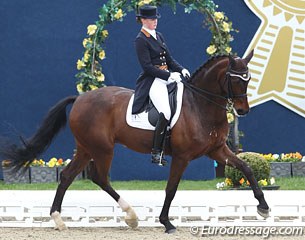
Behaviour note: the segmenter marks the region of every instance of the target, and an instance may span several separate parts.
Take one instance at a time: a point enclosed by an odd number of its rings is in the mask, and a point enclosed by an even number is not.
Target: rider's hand
[[[169,84],[170,83],[175,82],[177,82],[177,83],[181,81],[181,76],[179,72],[174,72],[170,73],[170,75],[168,79]]]
[[[189,77],[190,79],[190,73],[187,69],[183,69],[181,72],[181,73],[183,76],[183,77],[188,79]]]

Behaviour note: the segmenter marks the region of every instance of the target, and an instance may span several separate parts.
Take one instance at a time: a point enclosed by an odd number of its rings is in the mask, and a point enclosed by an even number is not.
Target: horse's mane
[[[217,56],[213,56],[208,59],[205,63],[195,70],[195,71],[191,76],[189,80],[189,82],[193,82],[194,78],[198,75],[198,73],[202,71],[202,69],[208,69],[215,61],[221,59],[219,58],[228,57],[228,55],[215,55]]]

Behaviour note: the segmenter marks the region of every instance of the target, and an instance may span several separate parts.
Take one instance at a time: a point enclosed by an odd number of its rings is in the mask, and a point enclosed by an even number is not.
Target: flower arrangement
[[[210,55],[212,55],[216,53],[227,54],[225,55],[231,54],[232,50],[230,46],[230,42],[233,41],[233,36],[229,33],[233,31],[239,32],[237,30],[233,29],[232,24],[228,19],[223,12],[221,12],[215,11],[213,14],[214,26],[210,24],[209,20],[207,24],[208,25],[211,32],[214,37],[212,39],[209,46],[207,47],[206,52]]]
[[[67,166],[71,161],[71,159],[68,159],[64,161],[62,158],[56,159],[58,158],[53,157],[47,162],[46,162],[42,159],[35,159],[30,165],[30,166],[37,167],[50,167],[50,168],[62,166]]]
[[[252,170],[255,177],[258,181],[266,179],[267,182],[270,174],[270,166],[267,160],[264,159],[260,154],[252,152],[244,152],[242,153],[237,154],[238,157],[249,165]],[[237,187],[243,186],[247,185],[247,181],[244,179],[246,179],[242,172],[241,172],[237,169],[226,165],[225,168],[225,177],[229,179],[227,182],[225,181],[226,184],[230,186]]]
[[[305,162],[305,156],[303,156],[298,152],[294,152],[296,153],[291,153],[273,154],[272,153],[266,154],[261,154],[261,156],[265,159],[270,162],[301,162],[299,161]]]
[[[30,166],[35,167],[50,167],[67,166],[71,161],[71,159],[68,159],[64,160],[61,158],[56,159],[58,158],[53,157],[47,162],[46,162],[42,159],[34,159]],[[2,166],[5,167],[10,167],[10,160],[3,160],[2,162]],[[26,168],[29,165],[25,165]]]
[[[211,31],[212,35],[211,41],[209,46],[206,50],[207,54],[211,56],[218,55],[227,55],[231,53],[232,49],[229,43],[234,40],[230,32],[234,31],[232,24],[228,19],[224,12],[216,11],[218,7],[212,0],[138,0],[132,0],[128,2],[124,0],[112,0],[104,4],[100,10],[99,8],[99,18],[94,24],[90,24],[87,28],[87,35],[83,42],[84,52],[82,58],[77,60],[76,66],[79,71],[76,75],[77,80],[76,84],[77,91],[81,93],[97,89],[97,88],[104,87],[105,76],[102,72],[102,67],[100,62],[106,58],[106,53],[103,46],[109,34],[106,27],[109,24],[116,21],[123,21],[123,18],[128,11],[134,11],[144,4],[148,4],[160,6],[164,4],[169,4],[175,12],[177,3],[185,7],[185,13],[190,13],[194,10],[206,15],[205,26]]]
[[[226,179],[222,182],[216,184],[216,187],[218,190],[231,189],[234,187],[235,187],[231,179],[229,178],[224,178]],[[269,179],[261,179],[258,181],[258,185],[262,187],[270,186],[275,185],[275,178],[273,177]],[[245,178],[241,178],[239,181],[239,184],[241,184],[237,187],[242,187],[242,188],[246,187],[250,187],[250,184],[248,180],[245,180]]]

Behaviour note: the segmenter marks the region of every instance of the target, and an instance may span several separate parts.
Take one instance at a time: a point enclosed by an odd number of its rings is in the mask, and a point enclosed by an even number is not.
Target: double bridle
[[[219,95],[197,87],[190,83],[187,78],[183,78],[182,82],[186,87],[206,100],[228,111],[232,110],[233,106],[233,99],[236,98],[240,98],[247,97],[247,93],[241,94],[234,94],[232,87],[231,77],[237,77],[243,81],[247,82],[251,79],[251,75],[248,69],[244,71],[238,71],[232,70],[229,66],[228,68],[225,75],[225,82],[228,81],[228,95],[226,96]],[[207,96],[215,97],[226,101],[226,105],[222,105],[211,99]]]

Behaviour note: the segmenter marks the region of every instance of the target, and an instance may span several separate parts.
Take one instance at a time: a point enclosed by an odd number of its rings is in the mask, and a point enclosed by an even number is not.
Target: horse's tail
[[[59,132],[59,131],[65,127],[67,120],[66,113],[66,109],[67,105],[74,103],[77,97],[78,96],[70,96],[60,101],[54,106],[51,108],[38,129],[34,135],[30,139],[24,140],[21,136],[20,138],[22,142],[22,146],[19,147],[14,144],[1,144],[0,150],[0,154],[8,161],[8,165],[13,171],[17,171],[23,167],[27,168],[32,162],[48,148],[54,138]]]

